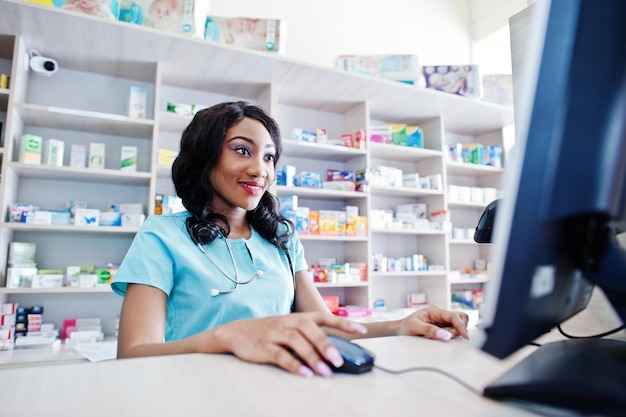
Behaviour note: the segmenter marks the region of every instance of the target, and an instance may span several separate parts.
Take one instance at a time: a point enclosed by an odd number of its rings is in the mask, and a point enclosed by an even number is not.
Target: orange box
[[[309,234],[315,234],[315,235],[319,234],[319,227],[320,223],[319,212],[318,210],[310,210],[309,213]]]
[[[337,314],[339,310],[339,297],[337,296],[322,296],[323,299],[330,310],[332,314]]]

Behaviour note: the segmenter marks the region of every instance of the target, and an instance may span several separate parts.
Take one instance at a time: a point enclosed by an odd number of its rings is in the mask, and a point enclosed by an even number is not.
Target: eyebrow
[[[256,142],[252,139],[245,136],[236,136],[229,138],[226,143],[229,143],[233,141],[238,139],[243,140],[253,145],[256,145]],[[271,143],[266,145],[265,148],[276,148],[275,144],[273,142]]]

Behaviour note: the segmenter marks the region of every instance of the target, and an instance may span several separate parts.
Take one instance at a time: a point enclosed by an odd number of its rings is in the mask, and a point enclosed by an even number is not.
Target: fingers
[[[343,365],[343,357],[328,338],[320,326],[342,330],[347,333],[366,332],[365,327],[342,318],[323,313],[295,313],[287,316],[250,320],[245,320],[229,324],[229,334],[234,337],[228,341],[228,350],[240,358],[253,362],[274,364],[292,373],[304,376],[319,375],[325,377],[333,376],[332,366],[337,367]]]
[[[319,326],[332,327],[352,333],[365,330],[363,326],[358,324],[352,323],[347,320],[323,314],[325,315],[313,316],[291,317],[296,320],[299,332],[292,337],[287,343],[290,349],[303,364],[316,374],[325,377],[329,377],[333,375],[332,369],[329,364],[335,367],[340,367],[343,363],[343,359],[340,353]],[[298,373],[302,375],[302,370],[298,368]]]
[[[435,307],[430,307],[417,312],[407,318],[409,321],[407,334],[422,335],[435,340],[449,340],[455,337],[460,336],[466,339],[471,338],[467,329],[468,317],[466,313],[450,311]]]

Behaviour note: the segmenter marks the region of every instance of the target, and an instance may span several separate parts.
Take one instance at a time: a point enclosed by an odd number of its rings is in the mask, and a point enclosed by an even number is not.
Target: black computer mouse
[[[328,335],[328,337],[339,351],[345,361],[341,367],[336,367],[330,363],[327,364],[336,372],[342,373],[359,374],[371,371],[374,364],[374,355],[369,351],[345,338],[333,335]]]
[[[335,372],[341,373],[358,374],[364,373],[369,371],[373,368],[374,362],[374,355],[364,348],[343,337],[332,335],[327,335],[330,340],[338,350],[345,362],[339,367],[334,366],[331,362],[327,361],[326,362],[331,369]],[[302,362],[304,363],[297,353],[290,349],[291,354]]]

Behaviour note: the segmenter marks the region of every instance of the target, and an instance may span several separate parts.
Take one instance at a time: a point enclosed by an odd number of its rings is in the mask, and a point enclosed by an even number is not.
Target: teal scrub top
[[[112,283],[113,292],[123,296],[129,283],[148,285],[159,289],[167,295],[165,341],[182,339],[206,330],[236,320],[289,314],[294,296],[294,278],[285,252],[268,242],[253,227],[250,239],[231,239],[233,258],[229,253],[225,238],[218,238],[204,247],[209,257],[205,256],[189,236],[185,223],[190,214],[186,212],[148,217],[134,239]],[[287,245],[295,272],[308,269],[300,239],[295,232]],[[228,291],[236,286],[224,274],[236,279],[234,263],[238,268],[238,282],[248,281],[259,270],[264,273],[248,284],[240,284],[235,291],[211,297],[211,290]]]

